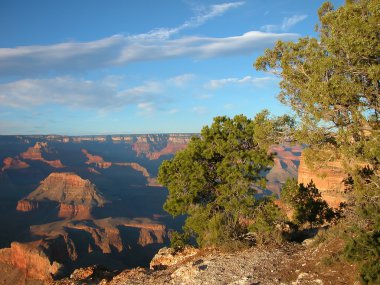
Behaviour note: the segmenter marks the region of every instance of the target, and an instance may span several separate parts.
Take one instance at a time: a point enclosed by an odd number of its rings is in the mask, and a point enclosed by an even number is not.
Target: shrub
[[[273,243],[280,244],[283,240],[283,228],[286,221],[286,217],[282,210],[274,203],[274,197],[266,197],[256,202],[256,206],[252,218],[252,222],[249,226],[249,230],[254,233],[255,241],[259,244],[264,244]]]
[[[285,203],[290,205],[294,209],[293,222],[301,226],[306,225],[312,228],[337,219],[341,216],[341,210],[335,210],[329,207],[326,201],[323,200],[319,191],[312,181],[306,186],[302,183],[298,185],[297,181],[294,179],[288,179],[282,189],[281,198]]]

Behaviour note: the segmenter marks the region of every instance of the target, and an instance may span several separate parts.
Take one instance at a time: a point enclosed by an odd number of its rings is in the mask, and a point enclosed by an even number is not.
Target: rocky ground
[[[226,253],[211,249],[204,250],[188,249],[184,252],[175,254],[169,249],[162,249],[152,262],[150,266],[155,268],[150,270],[141,268],[126,270],[115,275],[99,267],[76,270],[69,278],[58,281],[52,284],[59,285],[96,284],[109,285],[150,284],[216,284],[255,285],[278,284],[289,285],[308,284],[312,285],[329,284],[337,285],[350,284],[360,284],[355,280],[356,268],[351,264],[340,261],[336,254],[342,247],[342,242],[337,239],[317,245],[290,243],[280,247],[256,247],[240,251]]]

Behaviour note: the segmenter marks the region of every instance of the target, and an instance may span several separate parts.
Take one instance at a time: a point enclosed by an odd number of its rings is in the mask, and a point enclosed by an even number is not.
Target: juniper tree
[[[173,216],[187,215],[184,229],[197,239],[198,245],[218,245],[236,239],[247,232],[247,225],[243,222],[252,215],[255,204],[254,194],[257,187],[265,187],[265,179],[262,175],[273,163],[272,155],[268,153],[268,147],[271,142],[267,135],[274,132],[283,133],[294,123],[291,119],[283,117],[274,119],[269,117],[267,110],[256,115],[254,119],[249,119],[242,115],[236,116],[232,119],[225,116],[215,118],[211,126],[205,126],[202,130],[199,137],[193,137],[185,150],[177,153],[174,158],[163,162],[159,170],[158,181],[169,189],[169,194],[164,206],[165,210]]]
[[[374,254],[370,259],[364,252],[361,258],[355,257],[363,263],[362,276],[363,282],[380,282],[379,226],[380,212],[380,67],[380,0],[347,0],[343,6],[335,10],[332,4],[328,2],[324,3],[318,11],[320,24],[317,28],[319,38],[305,37],[295,42],[278,42],[273,49],[267,49],[264,55],[258,58],[254,66],[259,70],[276,72],[281,78],[279,100],[293,108],[301,122],[296,138],[310,146],[305,153],[309,165],[340,159],[352,179],[353,199],[357,220],[352,224],[359,225],[357,230],[353,234],[346,251],[359,250],[357,240],[365,241]],[[369,175],[363,175],[363,165],[371,170]]]

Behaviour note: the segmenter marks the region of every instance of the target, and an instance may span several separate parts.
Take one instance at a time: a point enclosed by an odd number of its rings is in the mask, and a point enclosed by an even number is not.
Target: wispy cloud
[[[138,104],[137,103],[137,107],[141,110],[140,115],[149,115],[153,114],[156,110],[156,107],[154,103],[152,102],[143,102]]]
[[[204,86],[207,88],[212,89],[216,89],[224,87],[224,86],[234,84],[234,85],[249,84],[260,87],[264,86],[275,81],[277,79],[276,78],[268,76],[269,77],[258,77],[246,76],[242,78],[227,78],[211,80]]]
[[[288,17],[284,18],[284,19],[281,26],[281,30],[283,31],[287,31],[298,23],[306,19],[307,17],[307,15],[294,15],[294,16],[287,18]]]
[[[48,79],[28,79],[20,80],[9,83],[0,84],[0,106],[5,106],[28,109],[38,105],[53,104],[74,108],[82,108],[103,110],[110,109],[117,109],[129,105],[134,105],[143,104],[144,102],[159,101],[163,92],[164,87],[161,83],[152,81],[144,83],[138,86],[119,90],[116,85],[112,85],[104,84],[104,80],[95,81],[79,79],[67,76]]]
[[[270,24],[262,26],[261,29],[262,30],[266,32],[276,32],[280,31],[285,32],[289,31],[292,27],[306,19],[309,16],[305,15],[296,15],[289,17],[285,17],[282,22],[281,25],[278,25]]]
[[[133,40],[129,37],[118,35],[96,41],[83,43],[67,43],[45,46],[25,46],[13,48],[0,48],[0,76],[16,76],[46,74],[58,74],[79,71],[126,65],[133,62],[183,57],[190,57],[199,59],[230,55],[248,54],[272,45],[278,40],[289,40],[297,38],[298,34],[284,33],[268,33],[257,31],[251,31],[238,36],[220,38],[210,37],[184,37],[177,39],[157,40],[145,39]]]
[[[239,7],[245,4],[243,2],[233,2],[229,3],[225,3],[212,5],[208,7],[204,8],[197,7],[197,9],[193,9],[196,11],[196,15],[177,27],[171,28],[157,28],[152,30],[147,33],[132,36],[131,38],[139,40],[141,39],[148,40],[146,39],[162,40],[167,39],[176,34],[186,29],[198,27],[202,25],[206,22],[211,19],[222,15],[228,11]]]

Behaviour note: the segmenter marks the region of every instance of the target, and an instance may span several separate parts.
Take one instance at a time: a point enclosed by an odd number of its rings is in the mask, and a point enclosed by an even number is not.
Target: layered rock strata
[[[38,208],[38,202],[55,202],[59,204],[59,211],[58,216],[62,218],[69,218],[86,219],[91,217],[90,212],[93,207],[102,207],[106,201],[100,193],[96,189],[95,185],[88,180],[83,179],[74,173],[53,173],[43,180],[38,188],[27,196],[25,199],[18,201],[17,210],[22,211],[30,211]]]
[[[348,177],[344,170],[340,161],[329,162],[326,166],[315,169],[307,166],[303,157],[301,156],[299,169],[298,170],[298,184],[302,183],[307,186],[312,180],[321,193],[323,199],[327,201],[330,206],[334,207],[338,207],[341,202],[345,202],[347,198],[344,192],[345,187],[344,184],[344,179]]]

